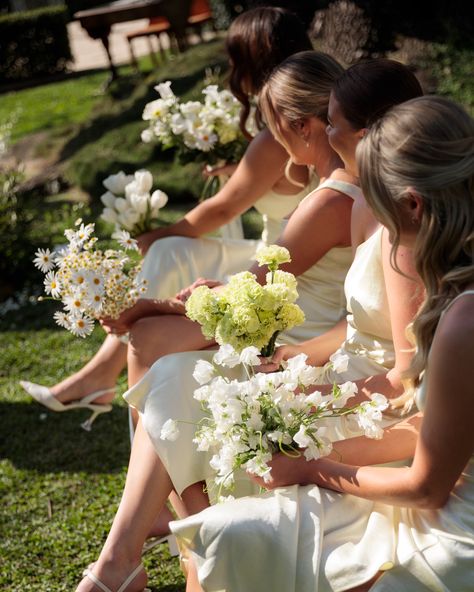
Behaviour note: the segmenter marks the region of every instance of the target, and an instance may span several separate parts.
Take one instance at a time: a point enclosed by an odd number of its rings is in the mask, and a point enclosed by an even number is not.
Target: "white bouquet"
[[[347,367],[347,356],[339,355],[322,368],[306,365],[307,355],[301,354],[287,361],[283,370],[268,374],[254,373],[253,366],[260,364],[258,349],[252,346],[244,349],[239,354],[230,345],[223,345],[213,357],[213,363],[202,360],[197,362],[193,376],[201,386],[194,391],[194,398],[201,402],[205,416],[199,425],[194,440],[200,451],[210,451],[214,453],[210,462],[217,475],[215,484],[225,488],[232,488],[235,470],[244,469],[268,481],[271,469],[268,465],[274,453],[279,451],[290,456],[304,456],[308,460],[317,459],[330,453],[332,448],[331,442],[325,435],[326,428],[320,424],[342,416],[353,415],[367,436],[373,438],[381,438],[382,431],[378,423],[388,403],[384,395],[372,394],[371,400],[352,407],[346,407],[347,401],[357,393],[357,384],[350,382],[333,386],[332,393],[324,396],[317,389],[307,394],[311,386],[319,383],[328,365],[335,370],[344,371]],[[242,381],[228,379],[217,366],[233,368],[239,364],[243,365],[249,379]],[[162,427],[161,438],[173,440],[179,436],[178,421],[170,419]]]
[[[155,190],[152,194],[153,178],[150,172],[146,170],[140,170],[131,175],[127,175],[122,171],[105,179],[103,184],[107,190],[100,198],[104,206],[101,218],[110,223],[114,224],[117,231],[124,230],[130,232],[132,236],[137,236],[153,229],[157,224],[160,209],[164,207],[168,201],[168,197],[162,190]]]
[[[194,290],[186,303],[186,314],[190,319],[199,323],[206,338],[215,340],[219,345],[230,344],[238,351],[250,346],[256,346],[265,357],[273,353],[277,335],[280,331],[291,328],[304,322],[304,313],[295,302],[298,297],[296,280],[293,274],[278,269],[279,264],[291,261],[288,250],[275,244],[258,250],[256,258],[260,265],[268,265],[269,271],[263,286],[256,281],[256,276],[249,272],[242,272],[231,276],[228,283],[219,291],[212,290],[206,286],[200,286]]]
[[[206,153],[206,162],[213,164],[220,160],[238,163],[248,143],[239,127],[241,104],[228,90],[220,90],[216,84],[208,85],[203,89],[204,101],[191,101],[183,102],[171,91],[171,82],[167,81],[154,87],[160,95],[160,98],[147,104],[143,112],[143,119],[149,122],[149,127],[143,131],[141,136],[144,143],[156,140],[165,148],[176,147],[182,159],[195,160],[198,153]]]
[[[117,318],[120,313],[134,305],[139,296],[146,291],[146,280],[138,281],[137,276],[141,265],[132,266],[129,270],[130,260],[123,250],[99,250],[94,247],[97,240],[92,234],[94,230],[94,224],[84,225],[80,220],[76,223],[78,229],[66,229],[65,234],[69,242],[68,246],[55,253],[47,249],[39,249],[34,260],[35,266],[47,275],[44,280],[45,291],[51,299],[62,301],[64,310],[55,312],[54,317],[57,323],[77,336],[85,337],[92,332],[95,318]],[[137,250],[136,241],[124,230],[115,236],[125,250]]]

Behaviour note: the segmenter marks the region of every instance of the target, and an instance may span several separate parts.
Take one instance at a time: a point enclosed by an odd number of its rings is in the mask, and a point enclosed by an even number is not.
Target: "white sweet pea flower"
[[[358,390],[357,384],[351,381],[348,381],[338,386],[338,396],[334,398],[332,403],[333,407],[338,408],[345,407],[348,400],[349,399],[357,394]]]
[[[307,461],[316,460],[320,458],[328,455],[332,450],[332,444],[330,440],[324,437],[318,437],[318,443],[313,442],[306,447],[303,453]]]
[[[154,91],[155,90],[159,93],[161,98],[164,99],[172,99],[176,98],[171,88],[172,81],[166,81],[164,82],[159,84],[154,87]]]
[[[204,360],[198,360],[196,364],[193,372],[193,376],[196,381],[201,385],[208,383],[215,375],[215,369],[213,365],[208,362]]]
[[[113,209],[115,205],[116,197],[112,192],[108,191],[107,192],[103,194],[100,198],[100,199],[104,205],[108,208],[109,208]]]
[[[239,355],[232,346],[228,344],[223,344],[225,345],[220,346],[219,350],[214,354],[213,359],[214,363],[224,367],[234,368],[233,367],[240,363],[240,357]]]
[[[141,138],[142,142],[146,143],[150,143],[152,142],[154,138],[154,134],[152,130],[150,129],[146,129],[141,132]]]
[[[340,374],[347,371],[348,366],[349,358],[346,354],[343,354],[338,351],[330,356],[329,360],[331,364],[334,371]]]
[[[168,197],[167,194],[160,190],[155,190],[151,195],[150,201],[151,207],[154,210],[158,210],[164,207],[168,201]]]
[[[254,346],[250,346],[243,349],[240,354],[240,362],[247,365],[256,366],[261,364],[260,353],[259,349]]]
[[[297,433],[293,436],[293,440],[302,448],[305,448],[313,444],[313,439],[307,434],[307,430],[306,426],[302,425],[301,425]]]
[[[306,399],[308,403],[314,407],[319,407],[323,401],[321,392],[316,390],[306,396]]]
[[[263,452],[258,451],[255,457],[247,461],[244,465],[247,471],[258,476],[263,477],[264,482],[269,482],[271,478],[270,474],[272,469],[266,464],[272,460],[272,454],[268,452]]]
[[[103,181],[103,185],[114,195],[123,195],[126,185],[134,180],[132,175],[126,175],[122,170],[120,172],[114,175],[110,175]]]
[[[207,384],[202,386],[197,389],[195,389],[193,396],[196,400],[202,402],[206,402],[209,400],[210,394],[211,393],[209,384]]]
[[[179,430],[177,426],[177,422],[172,419],[168,419],[163,425],[161,430],[160,439],[172,441],[176,441],[179,436]]]

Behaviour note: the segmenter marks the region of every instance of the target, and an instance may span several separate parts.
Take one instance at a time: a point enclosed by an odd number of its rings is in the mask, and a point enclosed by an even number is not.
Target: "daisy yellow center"
[[[85,327],[85,324],[83,320],[78,320],[78,322],[77,323],[79,328],[81,328]]]

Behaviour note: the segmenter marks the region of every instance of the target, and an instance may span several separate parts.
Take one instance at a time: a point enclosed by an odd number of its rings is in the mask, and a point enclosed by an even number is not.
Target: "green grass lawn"
[[[0,515],[0,555],[2,559],[0,574],[0,589],[12,591],[38,591],[73,590],[85,566],[96,558],[104,541],[119,501],[125,477],[130,447],[126,406],[120,396],[116,397],[112,412],[99,417],[89,434],[78,426],[89,414],[81,410],[61,414],[52,413],[32,401],[17,384],[21,378],[52,384],[76,369],[86,362],[100,344],[103,334],[100,328],[87,340],[76,339],[63,330],[52,328],[25,330],[1,333],[0,382],[0,415],[1,419],[0,454],[0,493],[2,504]],[[153,591],[167,592],[184,590],[184,581],[177,558],[170,558],[166,547],[162,544],[147,555],[145,565],[150,577],[150,586]],[[126,386],[124,377],[119,381],[118,392],[123,392]],[[41,314],[38,304],[37,315]]]

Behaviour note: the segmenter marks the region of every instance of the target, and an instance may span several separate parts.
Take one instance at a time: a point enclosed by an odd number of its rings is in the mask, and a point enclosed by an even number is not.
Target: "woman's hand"
[[[203,286],[207,286],[210,288],[214,288],[223,284],[219,281],[215,280],[211,280],[203,278],[198,278],[196,281],[176,294],[175,298],[183,303],[186,302],[194,290],[198,287]]]
[[[300,345],[284,345],[276,348],[275,352],[271,358],[261,358],[263,364],[255,367],[255,372],[269,373],[279,371],[282,361],[287,360],[303,352]]]
[[[122,312],[117,319],[105,318],[100,319],[100,323],[104,329],[108,334],[114,334],[121,335],[128,333],[133,324],[144,315],[144,299],[139,299],[132,307]]]
[[[305,485],[311,482],[309,469],[311,464],[314,468],[314,463],[319,461],[307,461],[303,454],[298,457],[291,457],[282,453],[278,453],[273,456],[272,461],[268,464],[271,468],[270,481],[265,482],[263,478],[252,474],[248,472],[249,477],[261,487],[271,490],[279,487],[283,487],[296,484]]]
[[[138,236],[136,238],[140,252],[141,252],[142,256],[145,256],[150,247],[154,242],[160,238],[158,231],[160,229],[155,229]]]

